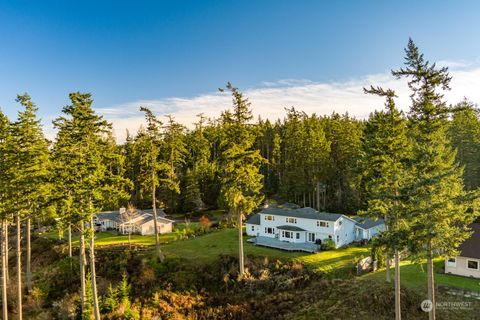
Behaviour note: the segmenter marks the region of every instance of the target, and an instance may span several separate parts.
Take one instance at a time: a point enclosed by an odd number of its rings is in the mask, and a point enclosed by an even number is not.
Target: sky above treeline
[[[229,81],[250,96],[255,115],[275,119],[284,115],[284,108],[293,106],[308,113],[329,114],[334,111],[364,118],[373,110],[383,107],[383,101],[363,94],[362,87],[372,84],[393,87],[400,96],[398,102],[403,109],[408,109],[408,94],[405,84],[392,79],[389,71],[402,65],[403,49],[411,36],[429,60],[449,66],[453,76],[452,91],[445,95],[449,103],[455,103],[465,97],[480,104],[480,46],[479,1],[310,1],[37,1],[0,1],[0,108],[13,120],[19,108],[15,101],[16,93],[28,92],[36,103],[49,139],[54,137],[51,121],[61,113],[62,107],[68,104],[68,93],[76,91],[93,93],[95,109],[113,123],[119,141],[123,140],[126,128],[135,133],[143,120],[138,108],[142,105],[151,107],[157,115],[173,114],[179,122],[189,126],[200,112],[213,117],[232,105],[229,96],[217,91]]]

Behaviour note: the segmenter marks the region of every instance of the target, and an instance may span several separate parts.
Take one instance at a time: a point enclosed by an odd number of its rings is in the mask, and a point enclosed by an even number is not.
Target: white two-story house
[[[374,235],[384,230],[384,224],[382,220],[374,221],[370,219],[364,218],[358,221],[341,214],[319,212],[312,208],[307,207],[303,208],[265,208],[261,212],[251,215],[246,222],[246,232],[248,236],[275,238],[281,241],[293,243],[320,243],[326,239],[332,240],[335,244],[337,248],[348,244],[356,240],[369,239]]]

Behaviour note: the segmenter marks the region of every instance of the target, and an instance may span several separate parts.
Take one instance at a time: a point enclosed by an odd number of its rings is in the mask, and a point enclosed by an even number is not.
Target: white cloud
[[[395,80],[388,71],[340,82],[321,83],[303,79],[290,79],[268,82],[264,82],[261,87],[245,89],[240,88],[249,99],[252,104],[255,116],[274,120],[284,117],[285,112],[284,108],[292,106],[309,114],[314,113],[321,115],[330,114],[334,112],[343,113],[347,112],[351,115],[360,118],[366,118],[373,110],[383,108],[383,99],[363,93],[363,88],[371,85],[394,89],[398,95],[397,104],[402,110],[407,110],[410,102],[408,89],[404,80]],[[148,106],[159,116],[170,114],[175,116],[176,120],[190,127],[197,121],[196,115],[202,113],[208,117],[218,117],[222,111],[231,107],[231,99],[228,93],[212,92],[189,98],[181,98],[177,97],[157,100],[143,100],[102,108],[96,108],[96,111],[105,116],[106,119],[112,122],[119,142],[124,141],[127,129],[134,134],[144,122],[143,114],[139,110],[140,106]],[[453,79],[451,84],[452,90],[445,93],[445,97],[448,103],[457,103],[465,97],[475,102],[480,102],[480,67],[478,63],[442,61],[439,65],[449,66]]]

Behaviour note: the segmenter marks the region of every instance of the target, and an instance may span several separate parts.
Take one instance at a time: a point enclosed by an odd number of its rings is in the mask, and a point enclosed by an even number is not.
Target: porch
[[[246,240],[249,242],[259,246],[269,247],[289,251],[300,251],[314,253],[319,251],[320,246],[313,243],[304,242],[302,243],[295,243],[283,241],[273,238],[259,236]]]

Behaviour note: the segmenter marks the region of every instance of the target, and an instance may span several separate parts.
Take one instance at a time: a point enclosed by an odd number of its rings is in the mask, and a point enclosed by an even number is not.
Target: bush
[[[334,241],[330,239],[325,239],[327,240],[323,240],[321,244],[321,250],[327,251],[328,250],[332,250],[336,248]]]

